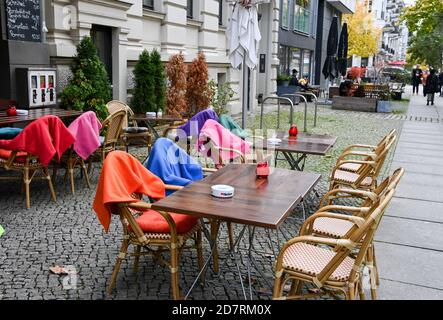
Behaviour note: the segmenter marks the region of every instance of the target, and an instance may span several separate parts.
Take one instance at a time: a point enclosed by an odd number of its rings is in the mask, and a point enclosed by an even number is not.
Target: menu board
[[[37,42],[41,42],[41,21],[40,0],[6,0],[6,13],[7,35],[9,40],[30,41]]]

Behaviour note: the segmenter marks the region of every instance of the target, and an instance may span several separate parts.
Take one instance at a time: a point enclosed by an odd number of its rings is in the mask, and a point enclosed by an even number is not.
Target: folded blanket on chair
[[[185,186],[194,181],[201,180],[203,177],[202,166],[193,159],[181,148],[170,140],[165,138],[159,138],[155,143],[148,160],[144,164],[146,168],[161,179],[167,185]],[[171,194],[174,191],[167,191],[167,195]]]

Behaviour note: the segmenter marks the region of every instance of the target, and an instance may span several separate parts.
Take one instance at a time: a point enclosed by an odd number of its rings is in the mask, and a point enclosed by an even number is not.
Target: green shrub
[[[72,76],[68,84],[63,91],[61,95],[61,107],[68,109],[72,109],[84,111],[94,111],[99,119],[104,120],[108,114],[106,107],[106,103],[112,98],[111,86],[109,82],[105,67],[98,57],[97,50],[90,37],[86,37],[77,45],[77,54],[71,67]]]
[[[218,85],[214,80],[210,80],[208,84],[210,90],[214,93],[211,100],[211,105],[214,111],[219,115],[228,113],[227,105],[234,95],[235,93],[229,84],[230,83],[225,83]]]
[[[144,50],[140,55],[137,63],[134,69],[134,73],[135,83],[134,93],[133,97],[131,101],[131,108],[135,113],[156,112],[157,108],[155,98],[155,83],[153,75],[153,70],[150,59],[150,55],[148,51]]]

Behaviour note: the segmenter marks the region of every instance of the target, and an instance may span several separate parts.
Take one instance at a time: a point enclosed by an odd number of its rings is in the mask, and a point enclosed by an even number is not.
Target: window
[[[310,0],[298,0],[294,1],[294,23],[293,27],[294,31],[302,32],[305,33],[309,33],[309,27],[310,23],[311,11],[309,10],[310,6]]]
[[[191,0],[187,0],[187,17],[191,19],[193,18],[193,2],[195,1]]]
[[[143,0],[143,7],[153,10],[154,8],[154,0]]]
[[[293,69],[297,69],[299,78],[301,74],[302,74],[300,68],[301,70],[301,56],[302,52],[301,49],[297,48],[291,48],[290,51],[289,70],[291,73]]]
[[[223,0],[219,0],[219,25],[223,25]]]
[[[289,27],[289,16],[290,12],[289,11],[289,0],[283,0],[282,3],[282,10],[281,23],[281,27],[285,29],[288,29]]]

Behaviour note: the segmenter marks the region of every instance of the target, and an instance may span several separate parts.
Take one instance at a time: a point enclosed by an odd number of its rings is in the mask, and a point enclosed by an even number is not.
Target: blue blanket
[[[17,136],[23,129],[19,128],[7,127],[2,127],[4,128],[0,128],[0,139],[9,140],[11,140]]]
[[[159,138],[155,143],[147,161],[144,164],[145,167],[160,178],[166,184],[180,186],[185,186],[194,181],[202,180],[203,176],[201,165],[193,159],[181,148],[170,140],[165,138]],[[167,195],[171,194],[174,191],[167,191]]]

